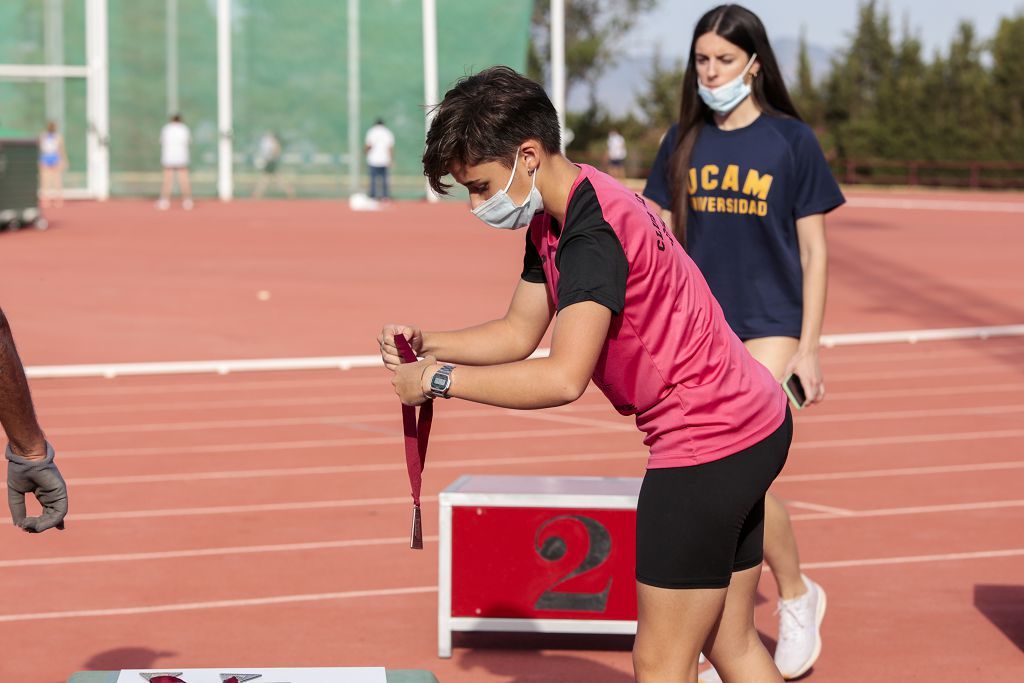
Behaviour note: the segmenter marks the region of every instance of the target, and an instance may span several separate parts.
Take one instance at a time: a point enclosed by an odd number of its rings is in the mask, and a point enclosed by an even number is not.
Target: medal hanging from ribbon
[[[413,502],[413,512],[411,532],[410,548],[423,549],[420,497],[427,447],[433,412],[433,401],[428,401],[421,406],[418,421],[415,408],[411,406],[402,405],[402,411],[406,460]],[[417,363],[417,357],[404,335],[396,334],[394,338],[395,344],[404,363]]]

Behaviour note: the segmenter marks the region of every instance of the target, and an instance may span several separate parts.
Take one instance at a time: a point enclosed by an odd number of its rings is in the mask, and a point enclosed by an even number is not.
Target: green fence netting
[[[348,3],[344,0],[232,0],[232,68],[234,164],[236,195],[246,196],[260,175],[254,162],[261,134],[271,129],[281,140],[284,153],[280,171],[302,196],[343,196],[350,190],[349,154],[363,158],[363,134],[379,116],[397,137],[391,191],[398,197],[423,196],[420,162],[424,132],[422,4],[420,0],[360,0],[359,5],[359,137],[357,150],[349,150]],[[193,185],[197,194],[215,195],[217,162],[217,85],[216,2],[212,0],[108,0],[111,189],[114,195],[155,195],[159,186],[159,130],[173,110],[180,112],[191,129]],[[439,93],[460,77],[495,63],[525,69],[532,0],[437,0]],[[55,52],[67,65],[85,65],[85,0],[4,0],[0,5],[0,64],[43,64],[54,61]],[[86,121],[84,80],[59,78],[59,98],[44,81],[0,81],[0,126],[40,132],[48,118],[60,121],[71,163],[66,184],[84,186]],[[361,163],[360,186],[365,189],[367,175]],[[53,35],[63,36],[56,52]]]

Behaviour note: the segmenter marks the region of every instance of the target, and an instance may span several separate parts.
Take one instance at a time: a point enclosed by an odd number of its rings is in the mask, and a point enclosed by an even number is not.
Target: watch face
[[[446,391],[448,384],[448,379],[445,375],[435,374],[430,381],[431,389],[440,392]]]

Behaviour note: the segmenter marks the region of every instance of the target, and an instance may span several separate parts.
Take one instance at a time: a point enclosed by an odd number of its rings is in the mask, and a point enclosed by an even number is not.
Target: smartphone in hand
[[[795,409],[800,409],[806,405],[807,401],[807,396],[799,377],[795,374],[790,374],[783,383],[783,388],[790,402]]]

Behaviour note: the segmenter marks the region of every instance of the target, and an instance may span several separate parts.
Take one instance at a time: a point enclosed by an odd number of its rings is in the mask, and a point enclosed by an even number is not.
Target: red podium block
[[[451,657],[451,634],[455,631],[487,631],[601,634],[636,634],[635,549],[635,517],[641,478],[543,477],[479,475],[461,477],[440,493],[438,656]]]

